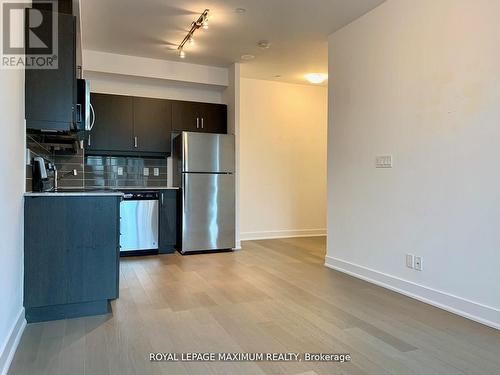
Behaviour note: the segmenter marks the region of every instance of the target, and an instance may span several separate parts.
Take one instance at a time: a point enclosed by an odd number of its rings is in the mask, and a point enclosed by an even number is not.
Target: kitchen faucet
[[[76,169],[74,169],[63,174],[59,176],[59,173],[54,163],[52,166],[52,168],[54,172],[54,190],[57,190],[58,188],[58,182],[66,177],[70,175],[75,176],[79,175]]]

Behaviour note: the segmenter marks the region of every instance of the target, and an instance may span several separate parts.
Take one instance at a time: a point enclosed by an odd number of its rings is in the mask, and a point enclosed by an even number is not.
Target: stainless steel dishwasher
[[[158,251],[158,234],[159,212],[158,208],[159,204],[159,192],[143,191],[126,192],[120,205],[120,248],[121,255],[142,255],[146,253],[153,253]]]

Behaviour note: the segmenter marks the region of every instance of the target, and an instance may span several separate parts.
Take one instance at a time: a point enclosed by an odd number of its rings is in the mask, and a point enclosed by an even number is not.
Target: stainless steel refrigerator
[[[235,144],[233,135],[189,132],[183,132],[174,139],[173,146],[173,185],[182,189],[181,210],[182,214],[181,225],[181,253],[200,251],[230,249],[235,248]]]

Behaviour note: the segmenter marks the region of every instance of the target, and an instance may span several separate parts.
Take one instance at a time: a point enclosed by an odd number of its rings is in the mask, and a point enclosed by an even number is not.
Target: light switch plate
[[[149,168],[144,168],[143,171],[143,175],[145,176],[149,176]]]
[[[414,267],[414,256],[411,254],[406,254],[406,266],[413,269]]]
[[[393,166],[393,160],[392,155],[378,155],[377,157],[376,155],[375,162],[376,168],[392,168]]]
[[[123,167],[118,167],[117,169],[117,173],[119,176],[123,176]]]
[[[159,176],[160,175],[159,168],[154,168],[154,176]]]

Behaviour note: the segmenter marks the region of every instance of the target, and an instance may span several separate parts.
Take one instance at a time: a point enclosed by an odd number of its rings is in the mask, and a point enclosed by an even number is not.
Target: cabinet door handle
[[[88,146],[91,146],[91,136],[89,133],[88,138]]]
[[[77,104],[76,107],[76,121],[77,123],[81,123],[82,121],[82,106],[81,104]]]
[[[201,121],[201,128],[204,129],[204,119],[202,116]]]
[[[94,109],[91,103],[89,103],[89,105],[91,112],[92,116],[92,120],[89,128],[90,131],[93,130],[94,125],[96,120],[96,117]]]
[[[164,195],[165,194],[161,193],[161,204],[163,207],[164,203]]]
[[[134,138],[134,147],[137,148],[138,146],[138,138],[136,135]]]
[[[198,130],[199,128],[199,117],[197,117],[196,122],[196,126]]]

